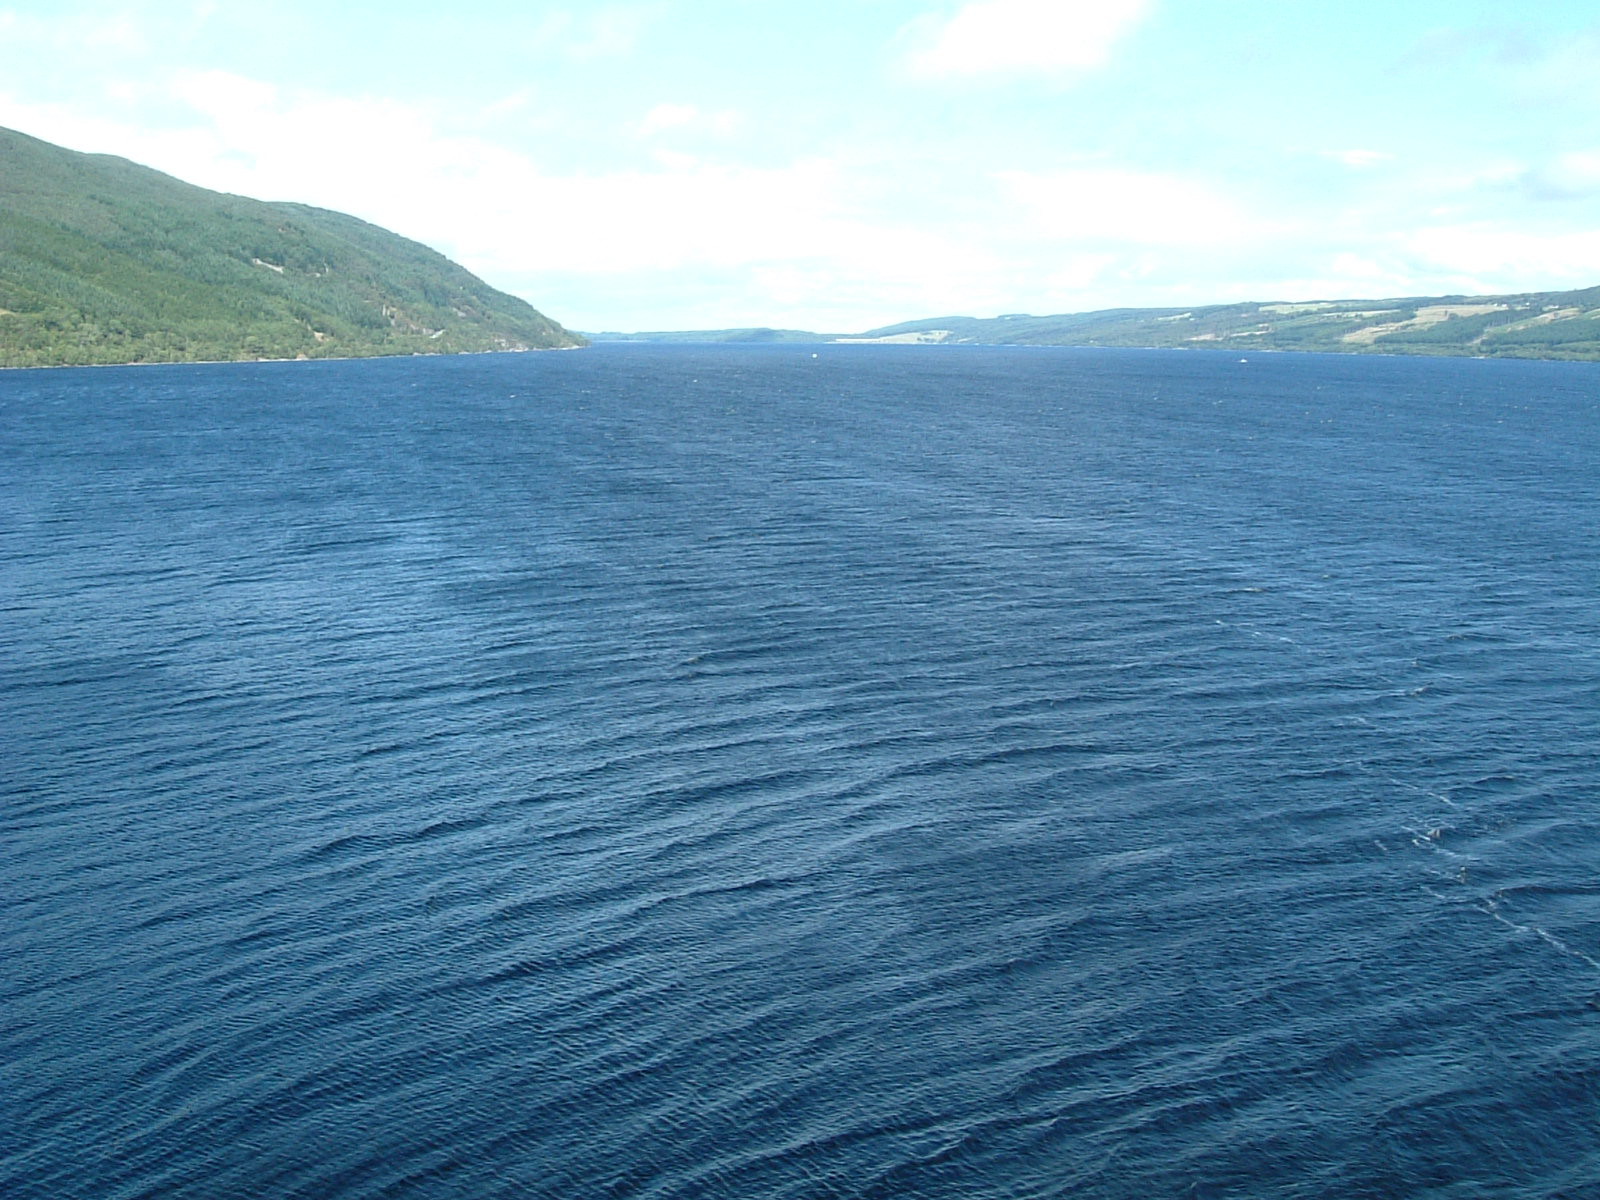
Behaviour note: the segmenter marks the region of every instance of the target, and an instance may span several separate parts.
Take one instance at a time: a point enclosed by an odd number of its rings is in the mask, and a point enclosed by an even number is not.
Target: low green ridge
[[[270,203],[205,190],[118,157],[77,153],[11,130],[0,129],[0,367],[368,356],[529,350],[578,346],[583,341],[520,299],[501,293],[430,248],[344,214],[293,203]]]
[[[886,326],[847,340],[897,340],[947,344],[1037,345],[1382,353],[1586,360],[1600,361],[1600,286],[1575,291],[1295,303],[1248,303],[1187,308],[1121,309],[1051,316],[1012,314],[994,318],[946,317]]]

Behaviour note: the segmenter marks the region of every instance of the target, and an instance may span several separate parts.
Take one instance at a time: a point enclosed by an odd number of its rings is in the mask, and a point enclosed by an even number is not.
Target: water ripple
[[[1583,365],[1272,356],[1243,378],[1210,354],[768,347],[607,347],[576,355],[9,374],[0,532],[1,1049],[7,1066],[0,1190],[19,1197],[760,1197],[1583,1196],[1600,1190],[1600,888],[1595,887],[1600,521],[1586,469],[1600,448],[1596,373]]]

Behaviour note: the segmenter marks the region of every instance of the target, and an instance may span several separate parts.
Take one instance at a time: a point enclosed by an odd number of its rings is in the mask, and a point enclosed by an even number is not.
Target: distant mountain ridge
[[[891,325],[860,335],[861,339],[955,343],[1284,350],[1600,360],[1600,286],[1576,291],[1291,303],[1247,303],[1186,308],[1120,309],[1054,316],[1010,315],[993,318],[946,317]]]
[[[584,341],[518,298],[494,289],[442,255],[411,240],[344,214],[293,203],[271,203],[210,191],[120,158],[71,151],[11,130],[0,129],[0,366],[337,357],[521,350],[578,346]]]
[[[830,340],[843,335],[821,334],[812,331],[755,327],[734,328],[691,331],[593,332],[583,335],[594,342],[668,343],[813,343]]]
[[[673,333],[595,334],[596,340],[766,342],[827,341],[849,343],[961,344],[1298,351],[1512,357],[1600,361],[1600,286],[1581,290],[1484,296],[1451,296],[1285,303],[1244,303],[1183,308],[1115,309],[1055,315],[1010,314],[992,318],[954,316],[904,322],[853,335],[808,334],[792,330],[745,329]]]

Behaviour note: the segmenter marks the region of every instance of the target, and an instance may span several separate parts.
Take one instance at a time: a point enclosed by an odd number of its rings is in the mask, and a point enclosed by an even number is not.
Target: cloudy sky
[[[121,154],[211,188],[344,210],[428,243],[576,329],[629,330],[768,325],[848,332],[910,318],[1216,302],[1556,289],[1600,284],[1600,10],[1592,0],[1339,0],[616,0],[477,0],[465,6],[392,0],[0,0],[0,124],[80,150]]]

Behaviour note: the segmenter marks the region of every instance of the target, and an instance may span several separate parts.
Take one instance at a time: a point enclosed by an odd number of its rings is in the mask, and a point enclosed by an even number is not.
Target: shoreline
[[[587,345],[577,344],[568,346],[532,347],[515,350],[494,350],[443,352],[417,352],[392,354],[308,356],[302,355],[291,358],[247,358],[212,360],[204,359],[143,360],[97,363],[51,363],[26,365],[0,364],[0,371],[15,371],[177,366],[311,363],[413,358],[445,358],[554,352],[587,349]]]

